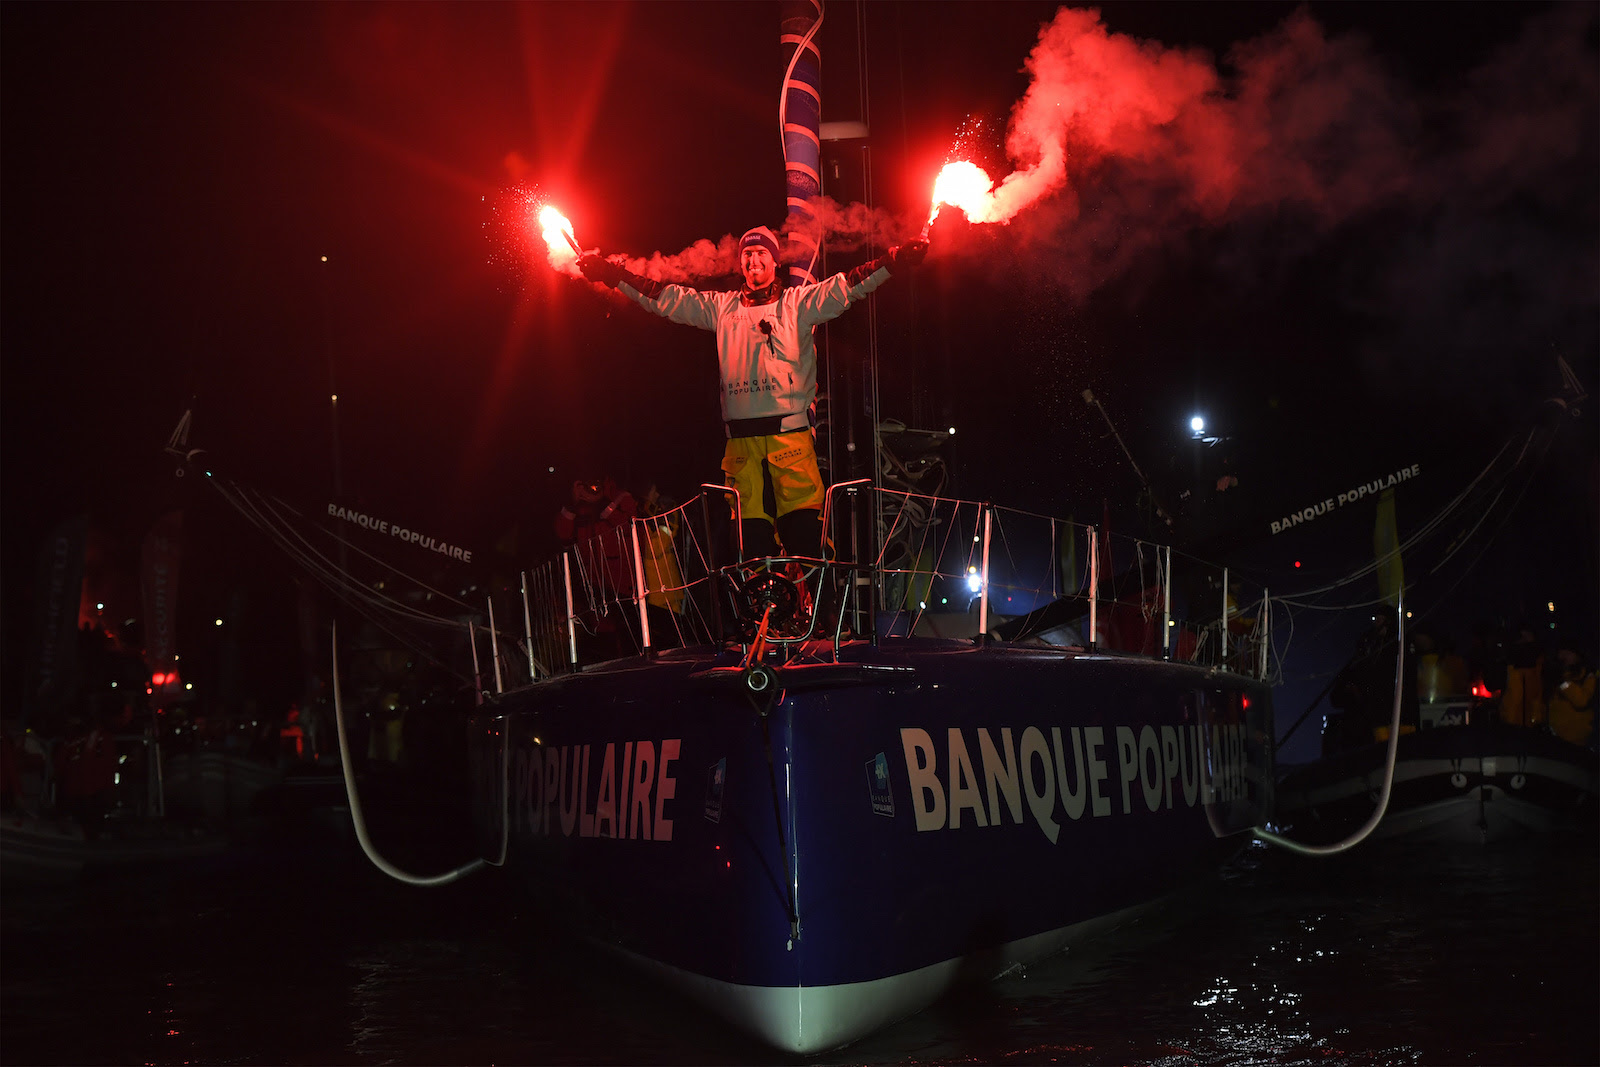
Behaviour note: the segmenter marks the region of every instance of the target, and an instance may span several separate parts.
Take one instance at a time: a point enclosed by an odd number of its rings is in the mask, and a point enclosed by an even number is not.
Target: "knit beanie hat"
[[[739,244],[739,250],[741,254],[744,249],[753,245],[758,245],[766,248],[776,262],[779,257],[779,244],[776,235],[768,228],[764,226],[759,226],[747,231],[741,238]]]

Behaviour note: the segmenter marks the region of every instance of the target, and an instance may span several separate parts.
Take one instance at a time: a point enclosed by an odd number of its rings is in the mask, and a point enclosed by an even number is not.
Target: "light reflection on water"
[[[1328,861],[1252,849],[1217,877],[1141,911],[1090,944],[944,1002],[844,1050],[813,1059],[818,1065],[1033,1062],[1187,1064],[1600,1063],[1600,887],[1593,841],[1565,839],[1501,846],[1434,849],[1376,845]],[[504,883],[485,881],[427,891],[394,885],[348,854],[307,853],[254,861],[236,858],[186,877],[89,884],[45,897],[6,895],[4,1007],[6,1062],[419,1063],[787,1063],[671,996],[544,931]]]

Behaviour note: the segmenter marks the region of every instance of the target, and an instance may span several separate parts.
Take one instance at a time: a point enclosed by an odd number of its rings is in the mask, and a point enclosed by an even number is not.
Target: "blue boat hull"
[[[1160,895],[1226,854],[1271,813],[1273,772],[1270,693],[1256,681],[1183,665],[1049,649],[911,640],[846,646],[838,662],[776,668],[774,685],[758,693],[727,654],[683,652],[616,663],[507,694],[472,725],[477,827],[485,856],[499,858],[588,936],[625,954],[777,1047],[804,1053],[839,1046],[924,1006],[960,980],[984,978],[1058,950],[1086,925]]]

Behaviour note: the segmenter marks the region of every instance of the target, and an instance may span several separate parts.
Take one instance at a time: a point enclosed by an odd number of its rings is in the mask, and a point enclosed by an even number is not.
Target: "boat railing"
[[[874,568],[880,588],[880,629],[892,634],[971,636],[1145,655],[1221,668],[1255,677],[1267,677],[1271,670],[1267,589],[1239,574],[1161,544],[1109,531],[1106,527],[981,502],[929,497],[882,489],[878,499],[879,548]]]
[[[1274,673],[1267,590],[1228,568],[1102,526],[990,504],[872,487],[864,480],[832,487],[824,509],[832,539],[827,560],[787,557],[739,560],[737,497],[721,485],[710,485],[686,504],[594,533],[521,576],[520,602],[489,603],[490,626],[471,625],[475,664],[482,644],[492,657],[493,672],[480,665],[480,679],[501,689],[572,671],[592,662],[722,641],[747,647],[763,617],[762,639],[777,647],[855,635],[883,641],[922,636],[1033,644],[1182,661],[1264,679]]]

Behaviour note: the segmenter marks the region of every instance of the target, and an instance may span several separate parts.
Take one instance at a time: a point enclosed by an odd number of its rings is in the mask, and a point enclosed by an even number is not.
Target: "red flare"
[[[542,231],[542,235],[548,247],[552,264],[561,266],[561,261],[567,259],[569,247],[573,259],[580,257],[582,253],[580,247],[575,240],[571,223],[552,205],[547,204],[539,211],[538,221]]]
[[[933,205],[923,234],[937,217],[943,205],[947,204],[959,208],[971,222],[993,221],[994,211],[992,189],[993,183],[985,171],[968,161],[955,161],[946,165],[939,173],[933,189]]]

